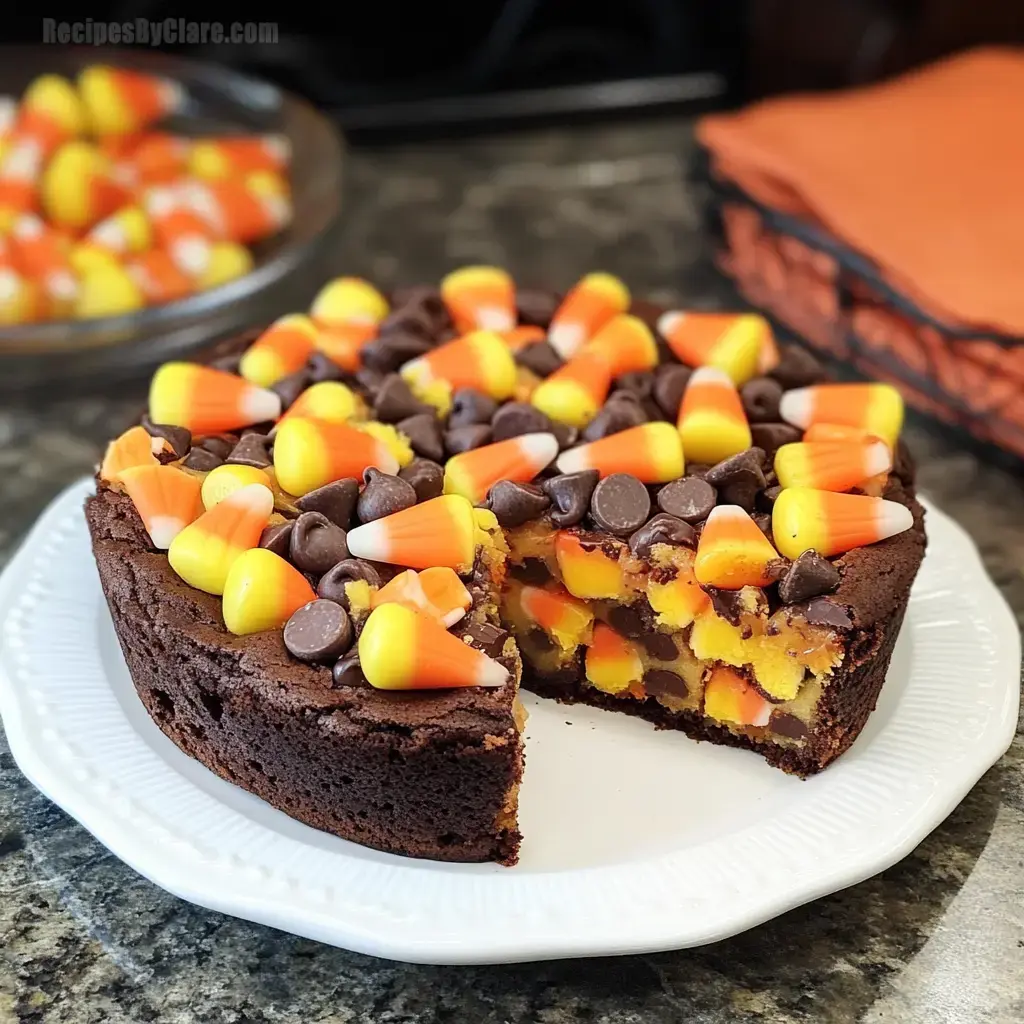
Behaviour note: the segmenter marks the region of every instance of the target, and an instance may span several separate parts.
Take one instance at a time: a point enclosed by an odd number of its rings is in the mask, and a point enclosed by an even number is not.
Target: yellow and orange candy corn
[[[373,285],[361,278],[344,276],[331,280],[321,288],[310,307],[310,315],[320,327],[341,327],[352,325],[375,328],[389,313],[389,305],[386,299]]]
[[[98,263],[108,265],[130,255],[137,255],[147,252],[153,244],[154,237],[148,216],[139,205],[131,204],[122,208],[90,229],[82,241],[73,248],[71,256],[72,264],[79,273],[84,273]]]
[[[520,325],[500,334],[511,352],[517,352],[531,344],[546,340],[546,333],[541,327],[530,325]]]
[[[347,540],[350,553],[355,557],[381,561],[417,569],[426,569],[436,566],[446,566],[460,573],[469,571],[473,565],[476,546],[476,525],[472,504],[462,496],[449,494],[435,498],[350,530]]]
[[[678,425],[686,458],[692,462],[715,464],[752,446],[751,432],[739,395],[733,382],[726,372],[716,367],[701,367],[692,374],[685,390],[679,412]]]
[[[371,607],[393,602],[434,618],[445,628],[449,628],[462,619],[472,604],[472,597],[454,570],[446,566],[435,566],[417,572],[411,568],[401,573],[371,595]]]
[[[155,548],[165,551],[181,531],[195,520],[203,511],[200,499],[200,479],[169,465],[160,465],[155,463],[124,469],[120,475],[120,480],[138,512]]]
[[[193,293],[195,289],[193,281],[174,261],[169,254],[160,249],[153,249],[132,259],[125,264],[125,269],[138,287],[148,304],[154,304],[175,301]]]
[[[262,533],[273,510],[274,498],[270,489],[260,484],[254,484],[239,489],[200,516],[177,534],[169,545],[168,556],[171,567],[188,584],[209,594],[222,595],[231,565],[244,551],[257,547]]]
[[[94,144],[82,140],[73,140],[64,144],[53,154],[42,175],[40,186],[42,205],[51,224],[76,231],[82,231],[99,222],[129,202],[130,196],[125,187],[114,180],[110,162]]]
[[[695,577],[692,565],[678,565],[676,577],[664,584],[650,580],[647,585],[647,595],[649,603],[656,614],[656,623],[675,629],[681,629],[690,625],[709,603],[709,597],[700,587]]]
[[[458,330],[465,332],[480,330],[495,332],[510,331],[516,324],[515,287],[509,274],[498,267],[482,266],[468,266],[450,273],[441,282],[441,295]]]
[[[269,387],[284,377],[302,368],[313,351],[318,329],[310,318],[301,314],[289,314],[278,319],[257,338],[242,355],[239,366],[239,373],[248,380],[262,387]]]
[[[773,580],[768,567],[780,557],[772,544],[746,511],[738,505],[719,505],[710,513],[701,532],[694,564],[694,574],[699,584],[737,591],[745,586],[764,587]]]
[[[426,398],[431,392],[431,387],[441,380],[453,391],[462,388],[474,388],[484,392],[497,401],[501,401],[511,396],[516,384],[516,366],[510,351],[498,334],[488,330],[477,330],[442,345],[402,366],[401,373],[413,389]]]
[[[609,320],[584,347],[584,352],[598,356],[606,362],[613,378],[626,373],[648,370],[657,365],[659,357],[656,343],[652,332],[642,320],[629,314],[620,314]]]
[[[570,594],[583,600],[621,599],[624,588],[623,571],[618,561],[609,557],[600,547],[584,546],[577,535],[568,531],[561,531],[555,535],[554,550],[560,577]]]
[[[183,272],[194,278],[200,277],[208,269],[211,258],[211,251],[214,235],[206,221],[184,203],[170,187],[155,187],[147,190],[144,199],[144,208],[149,218],[156,241]]]
[[[734,314],[670,311],[659,317],[658,330],[679,360],[692,367],[713,366],[726,372],[738,388],[758,373],[763,373],[777,363],[778,356],[771,328],[765,318],[756,314]]]
[[[360,665],[366,680],[375,688],[389,690],[406,690],[474,687],[500,687],[508,681],[509,673],[503,666],[450,633],[432,618],[413,611],[400,604],[390,603],[375,608],[368,618],[360,635],[358,646]]]
[[[903,424],[904,404],[900,394],[892,385],[877,383],[848,383],[844,384],[822,384],[784,392],[780,405],[780,416],[795,426],[806,429],[820,423],[828,423],[860,428],[881,439],[892,449],[895,445]]]
[[[126,268],[115,262],[104,264],[96,264],[81,276],[73,311],[74,318],[81,319],[121,315],[134,312],[144,307],[145,298],[141,288]]]
[[[286,135],[229,136],[196,140],[191,146],[187,158],[188,170],[198,178],[221,179],[241,176],[256,171],[268,171],[281,172],[287,169],[291,156],[291,147]]]
[[[519,590],[518,599],[520,607],[527,617],[554,639],[562,650],[573,650],[580,644],[588,641],[591,634],[594,616],[589,606],[584,602],[575,598],[559,584],[553,583],[544,587],[524,586]]]
[[[704,710],[706,715],[718,721],[735,725],[761,727],[768,725],[773,707],[738,671],[725,666],[718,666],[712,672],[705,686],[704,697]]]
[[[277,419],[281,412],[281,399],[273,392],[256,386],[238,376],[206,366],[181,362],[169,362],[159,368],[152,379],[149,395],[149,412],[153,422],[186,427],[196,434],[218,433]]]
[[[290,221],[292,211],[288,191],[280,191],[278,183],[266,177],[263,171],[241,180],[203,181],[192,179],[180,185],[176,190],[186,205],[203,219],[217,238],[240,243],[252,243],[273,235]]]
[[[322,381],[314,384],[302,392],[280,419],[278,425],[291,418],[298,417],[325,421],[331,423],[346,423],[357,417],[364,410],[361,401],[351,389],[339,381]]]
[[[844,494],[802,487],[792,487],[782,491],[772,509],[773,536],[777,549],[788,558],[794,559],[807,550],[812,549],[827,557],[881,541],[910,529],[914,525],[911,510],[900,503],[866,495]]]
[[[839,424],[821,422],[812,424],[804,431],[803,440],[807,442],[841,442],[865,444],[881,440],[864,428]]]
[[[606,399],[611,385],[611,374],[607,361],[599,355],[584,351],[579,353],[539,384],[530,397],[530,402],[551,419],[572,426],[583,428],[594,418]]]
[[[201,496],[204,509],[209,510],[242,487],[259,484],[272,489],[272,482],[269,476],[261,469],[251,466],[227,463],[216,467],[208,473],[202,482]]]
[[[97,135],[127,135],[142,131],[154,122],[179,109],[185,98],[183,89],[179,84],[170,80],[130,70],[95,64],[83,70],[78,78],[78,89],[92,128]]]
[[[17,324],[31,322],[45,315],[47,303],[41,287],[33,280],[24,276],[14,265],[10,243],[6,237],[0,234],[0,324]]]
[[[274,444],[274,466],[278,482],[287,493],[300,496],[336,480],[348,477],[361,478],[365,468],[374,467],[388,474],[398,473],[399,464],[385,442],[346,424],[298,416],[284,418],[277,427]]]
[[[315,340],[315,348],[324,354],[340,368],[350,372],[357,370],[361,364],[361,349],[378,334],[376,325],[353,322],[319,327]]]
[[[582,278],[566,295],[553,318],[548,331],[548,341],[562,358],[568,360],[588,341],[595,336],[608,321],[627,310],[630,304],[630,292],[618,278],[605,273],[591,273]]]
[[[190,140],[162,132],[152,132],[139,137],[127,153],[115,158],[115,176],[123,183],[135,188],[172,184],[184,173],[189,159],[191,144]]]
[[[246,635],[282,627],[296,610],[316,599],[316,594],[305,577],[282,557],[264,548],[254,547],[240,554],[231,565],[224,583],[222,610],[225,625],[230,632],[237,635]]]
[[[561,473],[570,473],[592,469],[597,470],[602,478],[615,473],[629,473],[644,483],[668,482],[682,476],[684,472],[684,448],[678,431],[670,424],[662,422],[649,422],[608,436],[563,452],[555,464]]]
[[[545,431],[522,435],[467,451],[449,458],[445,466],[444,493],[462,495],[474,504],[483,501],[491,487],[499,481],[529,482],[553,461],[558,453],[558,441],[554,435]]]
[[[35,79],[23,94],[11,132],[12,137],[31,139],[39,146],[44,157],[48,156],[62,143],[85,133],[87,126],[87,112],[73,84],[63,77],[53,74],[44,74]]]
[[[50,227],[34,214],[26,213],[16,218],[11,229],[10,239],[13,259],[18,268],[25,276],[34,280],[40,285],[52,310],[59,316],[68,316],[78,293],[78,283],[69,261],[69,243],[64,235]]]
[[[846,491],[863,483],[873,477],[888,473],[892,466],[891,453],[884,442],[878,440],[865,443],[853,443],[845,441],[822,441],[800,442],[783,445],[776,452],[774,466],[780,484],[783,488],[796,487],[808,487],[831,491]]]
[[[633,684],[641,682],[643,675],[643,665],[635,645],[603,622],[596,622],[594,627],[592,640],[586,651],[585,670],[588,681],[597,688],[607,693],[616,694],[625,691]]]
[[[254,265],[254,258],[248,249],[239,243],[228,241],[215,241],[211,247],[209,264],[205,272],[195,279],[199,289],[211,289],[225,284],[251,272]]]
[[[141,426],[133,426],[118,437],[108,443],[99,473],[101,479],[110,482],[117,481],[125,470],[132,468],[157,465],[156,453],[165,449],[162,439],[154,438]]]

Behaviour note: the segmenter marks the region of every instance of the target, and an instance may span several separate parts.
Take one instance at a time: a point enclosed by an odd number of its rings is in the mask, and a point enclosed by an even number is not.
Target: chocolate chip
[[[659,490],[657,497],[657,505],[663,512],[689,523],[699,522],[707,518],[716,503],[716,490],[699,477],[688,476],[667,484]]]
[[[853,623],[846,609],[825,597],[817,597],[802,603],[790,606],[788,610],[791,615],[801,618],[813,625],[843,629],[851,627]]]
[[[282,378],[271,385],[270,390],[277,394],[281,400],[282,409],[286,410],[296,401],[299,396],[311,383],[311,376],[309,370],[304,368]]]
[[[551,579],[551,573],[542,558],[528,557],[521,563],[510,563],[509,570],[512,576],[519,581],[532,586],[544,585]]]
[[[379,588],[382,583],[381,575],[369,562],[360,559],[346,558],[333,566],[322,576],[317,587],[318,597],[334,601],[347,609],[349,602],[344,588],[347,583],[361,580],[367,582],[371,588]]]
[[[765,423],[751,424],[751,432],[753,444],[765,451],[768,457],[772,458],[779,447],[785,444],[801,441],[802,433],[799,429],[788,424],[779,422],[780,423]]]
[[[640,638],[650,627],[649,621],[632,605],[613,605],[608,609],[607,616],[609,625],[621,635],[631,638]]]
[[[817,358],[805,348],[795,345],[787,345],[782,348],[779,365],[770,371],[770,375],[787,390],[817,383],[825,378],[824,368]]]
[[[525,346],[515,353],[515,361],[539,377],[545,378],[557,370],[562,365],[562,361],[555,349],[546,341],[538,341]]]
[[[669,634],[650,629],[639,638],[640,642],[651,657],[663,661],[672,661],[678,657],[679,652],[673,637]]]
[[[360,366],[354,373],[355,382],[367,394],[372,402],[387,376],[387,375],[378,371],[365,366]]]
[[[360,352],[364,364],[383,373],[388,373],[397,369],[405,363],[426,353],[432,347],[430,341],[417,334],[397,330],[391,333],[377,337],[364,345]]]
[[[664,513],[659,513],[653,517],[630,536],[628,543],[631,551],[636,558],[647,559],[654,544],[663,544],[693,548],[696,546],[696,533],[690,525],[677,517]]]
[[[744,410],[750,423],[778,422],[780,402],[783,392],[782,385],[770,377],[758,377],[747,382],[742,388],[740,393]]]
[[[388,374],[382,381],[375,396],[373,406],[374,416],[383,423],[395,423],[416,415],[433,412],[432,407],[417,399],[404,379],[397,374]]]
[[[457,627],[457,631],[470,646],[481,651],[489,657],[496,659],[502,654],[502,650],[509,634],[506,630],[489,623],[470,623],[469,625]]]
[[[416,285],[396,289],[392,296],[393,311],[381,324],[381,333],[387,333],[402,325],[405,320],[421,322],[429,334],[435,335],[450,325],[450,316],[438,289],[428,285]]]
[[[561,298],[557,292],[543,289],[516,288],[516,302],[518,319],[523,324],[547,328],[560,304]]]
[[[652,396],[655,377],[652,371],[633,371],[625,373],[618,377],[615,383],[616,390],[613,394],[624,392],[631,394],[640,400],[644,400]]]
[[[659,407],[668,419],[674,422],[677,417],[683,394],[692,373],[691,368],[678,364],[669,363],[659,366],[654,373],[654,382],[652,390],[653,397]]]
[[[410,445],[415,453],[429,459],[440,460],[444,458],[444,451],[440,424],[433,413],[421,413],[401,420],[397,425],[399,431],[408,437]]]
[[[552,524],[557,528],[564,528],[576,525],[582,520],[586,513],[599,476],[597,470],[585,470],[573,473],[560,475],[544,481],[542,488],[551,500],[556,510],[549,513]]]
[[[200,447],[210,452],[223,460],[227,459],[233,449],[238,442],[239,438],[234,435],[226,435],[212,435],[201,438],[198,443]]]
[[[545,414],[528,403],[518,402],[511,402],[504,405],[495,412],[491,421],[492,438],[495,442],[530,433],[550,431],[551,422]]]
[[[558,443],[560,452],[575,445],[579,439],[579,432],[576,427],[556,421],[551,421],[550,432],[554,434]]]
[[[332,685],[337,688],[349,686],[361,687],[368,685],[362,672],[358,652],[356,651],[338,660],[332,670]]]
[[[165,424],[156,424],[151,421],[148,415],[144,415],[141,420],[141,424],[151,437],[162,438],[170,444],[176,458],[180,459],[185,457],[191,447],[192,439],[191,433],[187,428]]]
[[[312,511],[303,513],[295,520],[290,542],[290,558],[294,565],[302,571],[317,575],[325,573],[339,562],[348,557],[348,552],[345,531],[321,513]]]
[[[306,367],[310,384],[341,380],[343,375],[341,368],[330,359],[325,353],[317,351],[310,354],[307,360]]]
[[[209,362],[209,366],[215,369],[234,374],[238,372],[242,354],[237,352],[216,357]]]
[[[771,713],[769,724],[769,729],[778,735],[793,739],[802,739],[806,737],[808,730],[806,724],[793,714],[776,710]]]
[[[267,468],[273,464],[268,453],[269,440],[265,435],[250,433],[243,436],[233,448],[225,461],[230,464],[244,465],[261,469]]]
[[[644,673],[643,680],[647,696],[670,696],[681,698],[688,696],[688,688],[684,679],[676,673],[661,668],[649,669]]]
[[[704,480],[705,480],[707,471],[712,467],[710,465],[701,463],[687,463],[684,476]]]
[[[748,511],[752,511],[757,494],[766,484],[763,469],[766,454],[761,448],[753,447],[717,463],[706,473],[705,480],[717,489],[719,501],[724,504],[735,504]]]
[[[771,540],[773,539],[772,528],[772,519],[770,514],[762,512],[753,512],[751,518],[762,532]]]
[[[581,433],[582,439],[587,442],[592,442],[647,422],[646,414],[636,397],[627,392],[617,392],[607,402]]]
[[[838,587],[841,578],[838,569],[829,561],[811,549],[804,552],[793,561],[785,577],[779,582],[778,591],[780,600],[786,604],[792,604],[833,592]]]
[[[201,472],[207,472],[223,464],[223,458],[204,448],[198,447],[193,447],[182,464],[187,468]]]
[[[776,483],[763,489],[758,495],[755,501],[756,506],[762,511],[770,513],[778,497],[782,492],[783,488]]]
[[[461,388],[454,392],[452,399],[452,404],[447,423],[449,429],[475,424],[489,424],[498,408],[497,403],[487,394],[477,389],[469,388]]]
[[[283,640],[286,648],[297,659],[308,662],[333,661],[348,651],[352,644],[354,631],[346,610],[334,601],[318,599],[309,602],[294,612],[283,628]]]
[[[347,530],[351,523],[359,493],[359,482],[354,478],[349,477],[335,481],[309,492],[296,500],[295,505],[300,512],[319,512],[336,525]]]
[[[449,454],[453,455],[477,448],[490,443],[491,437],[491,429],[489,425],[481,424],[468,424],[445,432],[444,439],[445,447]]]
[[[364,473],[365,485],[358,499],[357,506],[357,515],[362,523],[368,523],[411,507],[417,503],[417,494],[411,483],[396,476],[384,473],[373,467],[368,467]]]
[[[739,590],[729,590],[711,586],[704,586],[705,590],[709,596],[714,610],[717,615],[734,626],[739,626],[743,613],[747,610],[744,599]]]
[[[423,502],[439,496],[443,493],[443,487],[444,469],[437,463],[427,459],[417,458],[399,471],[399,477],[409,483],[416,493],[418,501]]]
[[[287,560],[290,553],[290,543],[291,535],[294,525],[293,520],[266,527],[260,537],[259,546],[268,550]]]
[[[620,536],[627,536],[639,528],[648,518],[651,506],[650,497],[644,484],[634,476],[624,473],[616,473],[608,476],[598,482],[591,497],[590,510],[593,519],[598,528]]]
[[[550,499],[540,488],[531,484],[504,480],[494,484],[488,492],[485,507],[492,511],[503,528],[515,528],[542,515],[550,505]]]

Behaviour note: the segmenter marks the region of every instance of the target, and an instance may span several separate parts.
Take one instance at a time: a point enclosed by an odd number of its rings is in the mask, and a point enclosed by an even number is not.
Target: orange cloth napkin
[[[698,125],[698,138],[711,151],[715,171],[761,203],[814,221],[876,262],[893,286],[945,321],[1024,337],[1024,51],[986,47],[966,53],[889,82],[840,94],[789,97],[765,101],[739,113],[708,116]]]

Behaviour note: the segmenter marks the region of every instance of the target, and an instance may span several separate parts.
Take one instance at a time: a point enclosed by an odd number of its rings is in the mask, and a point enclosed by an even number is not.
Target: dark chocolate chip
[[[455,391],[452,397],[452,404],[447,423],[449,429],[475,424],[489,424],[498,408],[497,403],[487,394],[477,389],[471,388],[462,388]]]
[[[233,448],[225,461],[230,464],[244,465],[261,469],[267,468],[273,464],[268,453],[269,440],[265,435],[250,433],[243,436]]]
[[[550,513],[551,523],[557,528],[565,528],[576,525],[583,519],[589,506],[591,497],[599,478],[597,470],[585,470],[578,472],[556,476],[544,481],[542,488],[551,500],[555,510]]]
[[[773,540],[772,527],[772,519],[770,513],[760,512],[754,512],[751,517],[755,523],[770,540]]]
[[[224,435],[212,435],[201,438],[198,443],[200,447],[225,460],[238,442],[239,438],[234,435],[226,434]]]
[[[387,375],[377,370],[364,366],[360,366],[354,373],[355,382],[366,392],[372,402],[387,376]]]
[[[632,371],[623,374],[617,378],[615,385],[617,391],[612,393],[625,392],[633,395],[641,401],[652,397],[655,377],[652,371]]]
[[[451,324],[450,317],[446,306],[437,288],[429,285],[415,285],[397,288],[392,295],[393,311],[381,325],[381,330],[386,332],[392,328],[392,322],[399,320],[403,317],[415,316],[429,325],[432,333],[437,333]]]
[[[502,654],[502,650],[509,634],[505,629],[489,623],[472,623],[457,627],[457,631],[470,646],[481,651],[492,659],[496,659]]]
[[[663,661],[671,661],[677,658],[679,653],[676,643],[672,635],[654,630],[649,630],[639,637],[640,642],[651,657]]]
[[[491,440],[491,429],[489,425],[481,424],[468,424],[445,432],[444,441],[445,447],[450,455],[454,455],[489,444]]]
[[[516,293],[516,302],[518,319],[522,324],[547,328],[561,302],[561,298],[558,293],[545,289],[517,288]]]
[[[778,422],[780,402],[783,392],[781,383],[769,377],[758,377],[747,382],[742,388],[740,393],[744,410],[750,423]]]
[[[339,562],[348,557],[346,531],[334,523],[320,512],[303,512],[295,521],[290,542],[290,558],[294,565],[302,571],[317,575],[325,573]]]
[[[716,491],[711,485],[698,477],[688,476],[667,484],[660,489],[657,496],[657,505],[663,512],[689,523],[699,522],[707,518],[716,503]]]
[[[282,409],[286,410],[296,401],[299,396],[312,382],[309,369],[303,368],[276,381],[270,388],[281,400]]]
[[[608,610],[607,615],[608,623],[619,633],[624,636],[635,639],[643,636],[646,631],[650,628],[648,620],[632,605],[613,605]]]
[[[838,569],[829,561],[811,548],[799,555],[792,563],[784,578],[779,582],[778,591],[780,600],[786,604],[793,604],[831,593],[838,587],[841,578]]]
[[[694,548],[696,544],[696,533],[690,525],[677,517],[664,513],[659,513],[653,517],[630,536],[628,543],[631,551],[635,557],[645,559],[650,556],[653,545],[662,544]]]
[[[511,402],[504,405],[495,412],[491,421],[492,439],[496,442],[530,433],[550,431],[551,422],[545,414],[530,404],[521,402]]]
[[[753,447],[719,462],[706,472],[705,481],[717,489],[719,502],[723,504],[735,504],[748,511],[752,511],[757,494],[766,484],[763,469],[766,454],[761,448]]]
[[[210,361],[209,366],[215,369],[234,374],[238,372],[241,359],[241,353],[233,353],[220,356]]]
[[[786,712],[775,710],[771,715],[769,722],[769,729],[778,735],[793,739],[802,739],[806,737],[808,732],[806,724],[793,714]]]
[[[579,439],[579,432],[576,427],[556,421],[551,421],[550,432],[554,434],[558,443],[560,452],[575,445]]]
[[[703,587],[711,599],[712,607],[717,615],[734,626],[739,626],[743,614],[746,610],[744,599],[739,590],[729,590],[711,586]]]
[[[387,374],[381,382],[374,399],[373,407],[374,415],[380,422],[395,423],[415,415],[433,412],[432,407],[418,400],[404,379],[397,374]]]
[[[824,368],[817,358],[805,348],[795,345],[787,345],[782,348],[780,362],[769,374],[787,390],[817,383],[825,378]]]
[[[292,520],[266,527],[260,537],[259,546],[268,550],[287,560],[290,553],[290,539],[294,524]]]
[[[417,458],[399,471],[399,477],[411,484],[420,502],[439,496],[443,493],[444,469],[436,462],[422,458]]]
[[[193,447],[182,464],[187,468],[201,472],[207,472],[223,464],[223,458],[204,448],[198,447]]]
[[[396,370],[405,363],[427,352],[432,347],[430,341],[419,335],[402,330],[396,330],[369,341],[361,350],[361,357],[365,365],[384,373],[388,373]]]
[[[659,366],[654,373],[655,377],[652,392],[653,397],[660,409],[668,419],[674,422],[677,417],[683,394],[692,373],[691,368],[678,364],[669,363]]]
[[[562,361],[555,349],[546,341],[538,341],[525,346],[515,353],[515,361],[539,377],[545,378],[557,370],[562,365]]]
[[[550,499],[540,488],[532,484],[503,480],[493,485],[487,495],[486,507],[492,511],[503,528],[515,528],[542,515],[551,504]]]
[[[297,659],[308,662],[334,661],[347,652],[352,644],[354,630],[346,610],[334,601],[318,599],[309,602],[294,612],[283,628],[283,640],[286,648]]]
[[[396,476],[384,473],[373,467],[368,467],[364,473],[365,485],[358,499],[357,506],[357,515],[362,523],[368,523],[414,506],[417,502],[417,494],[411,483]]]
[[[296,500],[295,505],[300,512],[319,512],[336,525],[346,530],[349,528],[359,494],[359,482],[354,478],[349,477],[335,481],[309,492]]]
[[[627,392],[616,392],[582,431],[582,439],[587,442],[592,442],[647,422],[646,413],[636,397]]]
[[[773,484],[764,488],[758,495],[755,502],[756,506],[762,511],[767,512],[771,511],[777,498],[782,492],[783,488],[777,484]]]
[[[383,584],[380,574],[372,564],[362,559],[346,558],[328,570],[321,578],[317,587],[318,597],[334,601],[347,609],[349,602],[344,588],[347,583],[360,580],[366,581],[371,588],[378,588]]]
[[[684,679],[676,673],[665,669],[655,668],[657,669],[649,669],[644,673],[643,680],[647,696],[670,696],[680,698],[688,697],[688,688]]]
[[[176,458],[180,459],[185,457],[191,447],[192,439],[191,433],[187,428],[165,424],[154,424],[147,415],[143,415],[141,424],[150,436],[165,439],[170,445]]]
[[[444,451],[441,428],[439,422],[434,414],[424,412],[399,421],[397,429],[407,437],[414,452],[419,455],[432,460],[442,460],[444,456]]]
[[[687,463],[685,469],[685,476],[702,480],[705,480],[707,471],[712,467],[710,465],[702,463]]]
[[[511,563],[508,569],[514,578],[529,585],[538,586],[547,583],[551,577],[549,569],[541,558],[528,557],[521,563]]]
[[[357,651],[347,655],[336,662],[332,670],[332,685],[337,688],[349,686],[362,687],[368,685],[362,672],[358,652]]]
[[[343,373],[340,367],[336,364],[323,352],[317,351],[310,354],[307,360],[306,367],[310,384],[341,380]]]
[[[751,432],[753,444],[765,451],[768,457],[772,458],[779,447],[785,444],[801,441],[802,433],[799,429],[788,424],[779,422],[780,423],[765,423],[751,424]]]
[[[851,627],[853,623],[846,609],[825,597],[817,597],[802,603],[790,606],[788,612],[792,615],[803,619],[810,624],[833,628],[845,629]]]
[[[598,528],[620,536],[628,536],[644,524],[650,513],[651,506],[650,497],[644,484],[634,476],[624,473],[616,473],[608,476],[597,483],[591,498],[590,513]]]

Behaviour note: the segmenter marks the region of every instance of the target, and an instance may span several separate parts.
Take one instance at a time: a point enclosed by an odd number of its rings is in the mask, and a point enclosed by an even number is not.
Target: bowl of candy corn
[[[306,103],[274,86],[225,69],[154,52],[5,47],[0,65],[0,384],[18,387],[135,371],[265,321],[306,297],[302,281],[322,256],[340,207],[341,142],[333,126]]]

